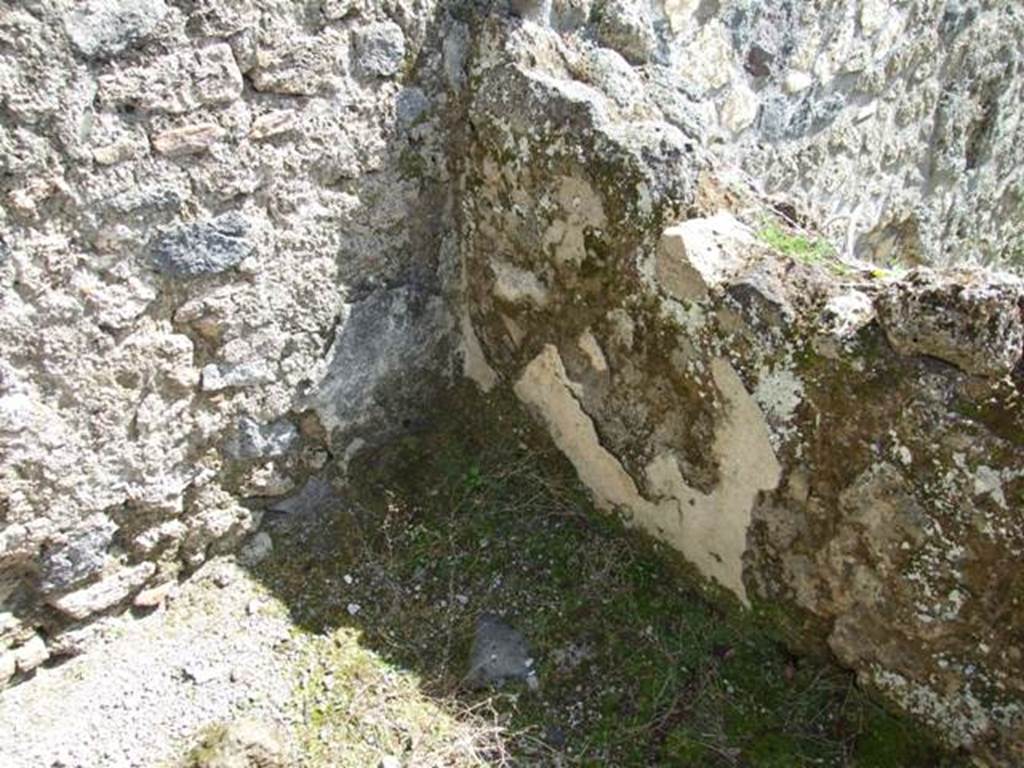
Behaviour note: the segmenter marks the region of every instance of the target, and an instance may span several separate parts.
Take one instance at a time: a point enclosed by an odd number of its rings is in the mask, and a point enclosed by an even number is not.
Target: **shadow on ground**
[[[286,604],[299,628],[319,640],[297,684],[296,705],[302,710],[302,746],[311,765],[373,765],[380,755],[393,755],[406,765],[780,766],[958,766],[914,728],[870,703],[847,674],[821,659],[794,657],[748,612],[713,606],[686,568],[663,547],[593,510],[570,468],[543,437],[530,429],[511,404],[494,401],[444,409],[455,417],[382,449],[364,453],[350,466],[351,491],[342,503],[269,516],[265,525],[275,541],[274,555],[255,569],[259,578]],[[480,691],[467,685],[470,651],[479,616],[498,615],[526,636],[537,684],[515,683]]]

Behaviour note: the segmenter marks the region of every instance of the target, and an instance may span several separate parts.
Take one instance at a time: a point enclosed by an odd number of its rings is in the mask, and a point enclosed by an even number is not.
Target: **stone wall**
[[[291,513],[330,494],[359,446],[412,428],[459,366],[482,387],[509,386],[551,432],[599,503],[673,544],[724,594],[774,615],[800,642],[827,646],[887,700],[932,724],[951,741],[1013,764],[1024,704],[1024,596],[1017,566],[1024,543],[1024,422],[1021,413],[1024,291],[1018,278],[963,266],[977,261],[1019,266],[1022,234],[1021,12],[1010,2],[515,0],[505,3],[410,0],[0,0],[0,684],[82,647],[100,617],[158,604],[170,586],[212,554],[237,547],[270,509]]]
[[[643,92],[659,101],[666,121],[697,134],[710,151],[742,170],[765,193],[776,195],[794,220],[815,223],[847,256],[882,264],[949,266],[971,261],[1024,268],[1024,172],[1018,157],[1024,138],[1021,67],[1024,60],[1024,13],[1018,4],[1001,0],[641,0],[555,0],[531,3],[524,15],[555,27],[584,54],[575,76],[605,90],[618,107],[628,112],[643,101]]]
[[[816,0],[807,3],[788,0],[664,0],[663,15],[652,13],[653,26],[663,28],[663,60],[700,100],[711,140],[720,143],[719,153],[740,165],[766,192],[779,194],[830,235],[844,253],[879,263],[955,265],[968,261],[1024,266],[1024,169],[1018,159],[1024,140],[1021,67],[1024,62],[1024,10],[1013,2],[976,0]]]
[[[824,242],[793,228],[760,191],[702,149],[694,133],[667,120],[676,104],[641,88],[628,89],[628,106],[592,71],[602,54],[533,24],[488,24],[476,39],[461,215],[476,364],[469,370],[483,386],[508,385],[545,425],[600,505],[673,545],[708,579],[743,604],[765,612],[804,646],[826,646],[884,699],[935,727],[950,742],[1013,765],[1024,734],[1024,666],[1019,558],[1024,548],[1024,282],[1014,276],[975,270],[893,272],[847,265]]]
[[[446,377],[451,322],[443,293],[447,199],[444,129],[447,93],[457,86],[458,46],[441,47],[447,31],[429,2],[110,0],[25,2],[0,2],[0,604],[0,679],[27,672],[48,657],[76,651],[89,620],[131,602],[153,603],[180,574],[235,544],[258,525],[263,508],[342,455],[353,440],[384,436],[421,410],[431,388]]]

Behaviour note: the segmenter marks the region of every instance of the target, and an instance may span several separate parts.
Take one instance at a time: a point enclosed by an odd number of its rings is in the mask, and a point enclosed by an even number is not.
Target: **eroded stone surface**
[[[836,261],[835,253],[893,265],[1020,260],[1021,17],[1012,4],[880,3],[545,1],[470,13],[436,3],[152,2],[63,0],[15,7],[0,18],[0,435],[0,578],[0,680],[77,646],[66,626],[127,605],[159,606],[164,587],[214,554],[251,542],[264,510],[294,516],[334,502],[348,459],[369,443],[412,427],[458,364],[485,390],[509,382],[550,428],[600,502],[679,548],[705,576],[754,606],[769,604],[860,672],[862,680],[957,742],[999,759],[1021,734],[1022,673],[1018,607],[1022,488],[1020,282],[970,271],[891,274]]]
[[[474,337],[487,364],[543,422],[599,504],[672,544],[707,577],[750,604],[769,610],[805,644],[819,637],[869,688],[931,725],[948,740],[1008,766],[1024,728],[1024,668],[1015,632],[1023,619],[1014,600],[1024,530],[1012,510],[1024,505],[1024,428],[1018,279],[973,269],[896,274],[846,265],[752,187],[681,137],[700,135],[700,127],[676,123],[671,133],[654,127],[683,113],[638,94],[628,107],[579,64],[572,40],[556,39],[534,26],[508,30],[496,24],[481,28],[472,70],[474,131],[464,165],[464,251]],[[766,39],[761,51],[743,63],[747,76],[765,78],[786,70]],[[893,19],[881,11],[867,22],[883,30]]]
[[[253,252],[254,248],[247,238],[250,226],[244,217],[236,213],[227,213],[206,222],[184,226],[160,238],[155,245],[153,258],[158,269],[166,274],[177,277],[194,277],[222,272],[239,264]]]
[[[80,4],[64,18],[65,29],[72,43],[79,52],[88,57],[109,56],[118,54],[151,33],[168,12],[167,6],[163,0],[91,0]]]
[[[272,497],[287,497],[325,467],[334,432],[340,456],[359,427],[368,441],[401,429],[409,409],[454,370],[446,292],[453,266],[439,268],[447,209],[442,125],[457,61],[440,56],[454,21],[430,1],[396,12],[377,2],[300,4],[289,1],[171,3],[126,0],[13,4],[0,14],[0,328],[0,604],[13,621],[0,626],[0,657],[8,659],[36,627],[56,654],[78,650],[65,627],[126,606],[138,595],[146,606],[159,599],[150,594],[210,556],[249,539]],[[359,369],[329,365],[333,339],[352,338],[367,312],[346,307],[376,306],[375,321],[350,346]],[[399,314],[397,302],[373,304],[374,296],[418,297],[382,340],[374,334]],[[404,375],[412,358],[439,375]]]
[[[1024,283],[1009,277],[997,280],[971,273],[945,274],[919,270],[891,286],[880,295],[877,303],[880,320],[890,343],[901,354],[932,356],[949,362],[969,373],[998,377],[1011,373],[1024,356]]]
[[[735,276],[749,256],[745,247],[753,242],[753,233],[728,214],[720,214],[710,218],[693,219],[666,229],[661,238],[656,258],[656,279],[661,288],[675,298],[686,302],[705,299],[710,289],[722,286],[729,277]]]

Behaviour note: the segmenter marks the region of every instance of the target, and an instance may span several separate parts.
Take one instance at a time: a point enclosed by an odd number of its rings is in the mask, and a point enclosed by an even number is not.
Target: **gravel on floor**
[[[174,766],[201,736],[202,729],[245,715],[280,723],[287,732],[292,723],[288,708],[292,691],[294,663],[300,653],[285,607],[268,596],[265,589],[242,568],[227,559],[208,563],[164,605],[142,619],[117,618],[107,621],[85,653],[55,667],[39,670],[33,678],[0,693],[0,764],[5,768],[119,768]]]

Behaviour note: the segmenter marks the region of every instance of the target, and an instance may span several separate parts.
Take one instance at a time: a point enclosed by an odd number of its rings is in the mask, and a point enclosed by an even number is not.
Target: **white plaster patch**
[[[742,561],[753,504],[759,492],[776,488],[782,472],[771,446],[765,419],[728,361],[718,358],[711,365],[714,380],[728,406],[726,416],[717,427],[714,450],[719,460],[721,481],[711,494],[704,494],[687,486],[673,455],[661,453],[647,468],[647,481],[652,491],[661,497],[655,502],[645,498],[617,458],[601,445],[593,422],[583,410],[574,392],[579,386],[569,380],[557,348],[548,344],[526,369],[514,387],[517,397],[540,414],[557,446],[569,458],[600,508],[626,512],[633,523],[668,542],[697,566],[703,574],[733,591],[744,603],[748,602],[742,578]]]
[[[649,514],[651,505],[641,498],[633,480],[616,458],[601,445],[592,421],[582,409],[575,396],[557,348],[547,344],[542,351],[527,367],[522,376],[515,384],[514,391],[523,402],[537,410],[543,418],[555,443],[572,462],[582,481],[592,492],[599,507],[609,511],[618,508],[639,510]]]
[[[667,454],[658,455],[646,470],[652,490],[673,499],[680,519],[678,535],[669,541],[704,573],[730,589],[746,604],[747,599],[742,577],[742,562],[754,502],[760,492],[775,489],[781,478],[781,469],[771,445],[768,427],[760,410],[727,360],[718,358],[710,364],[714,381],[728,406],[725,419],[716,426],[714,452],[719,461],[720,482],[710,494],[704,494],[685,483],[674,457]]]

